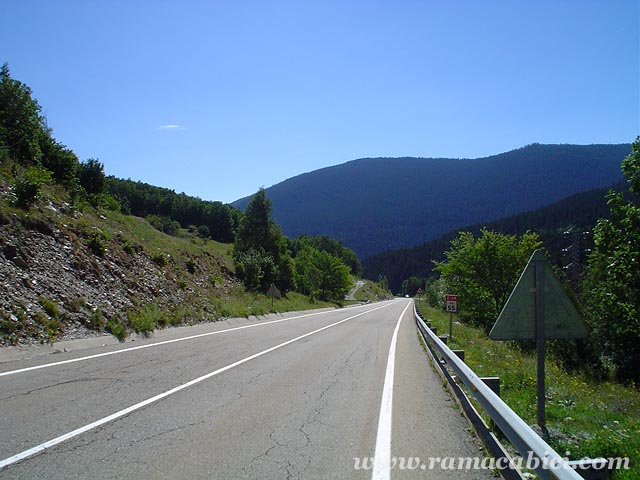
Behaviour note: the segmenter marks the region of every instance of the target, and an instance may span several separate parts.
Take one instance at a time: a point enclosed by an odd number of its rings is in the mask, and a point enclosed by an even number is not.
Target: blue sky
[[[0,0],[0,62],[8,62],[13,76],[31,86],[57,139],[74,150],[81,159],[98,158],[109,174],[164,186],[209,200],[230,202],[298,174],[362,157],[399,156],[474,158],[499,153],[531,143],[628,143],[640,133],[640,10],[638,1],[426,1],[401,0],[389,1],[96,0]]]

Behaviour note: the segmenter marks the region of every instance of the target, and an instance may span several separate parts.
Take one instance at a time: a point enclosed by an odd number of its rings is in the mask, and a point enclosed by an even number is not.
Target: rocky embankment
[[[179,311],[180,317],[170,323],[187,323],[215,315],[207,298],[233,285],[233,281],[221,260],[206,252],[176,258],[166,255],[150,254],[140,245],[133,246],[118,233],[105,234],[97,226],[80,225],[81,213],[71,211],[67,204],[56,205],[49,203],[33,213],[0,212],[0,346],[17,345],[106,334],[114,324],[126,325],[126,313],[150,304],[169,311],[179,305],[189,305],[188,309]]]

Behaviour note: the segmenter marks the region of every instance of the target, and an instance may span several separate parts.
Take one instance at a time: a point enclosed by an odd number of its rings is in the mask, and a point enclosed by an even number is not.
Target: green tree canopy
[[[341,259],[324,251],[319,250],[309,245],[305,245],[296,255],[294,264],[295,280],[298,290],[315,298],[327,301],[338,301],[343,300],[351,285],[350,269]]]
[[[82,162],[79,166],[78,178],[81,185],[89,195],[102,193],[105,187],[105,180],[104,165],[96,159],[89,159],[85,162]]]
[[[640,192],[640,137],[638,136],[632,146],[632,150],[622,163],[622,170],[629,182],[631,201],[625,202],[622,193],[611,191],[607,197],[610,211],[609,219],[600,219],[594,230],[594,248],[589,257],[589,265],[584,289],[593,333],[600,340],[604,355],[610,359],[616,368],[616,373],[619,379],[640,382],[640,290],[640,203],[638,199]]]
[[[260,189],[253,197],[247,208],[245,213],[240,222],[234,244],[234,260],[237,272],[247,288],[266,292],[273,282],[281,292],[285,293],[291,289],[293,278],[293,269],[291,257],[287,248],[287,243],[279,227],[271,218],[271,202],[266,196],[264,189]],[[260,271],[261,279],[257,288],[255,280],[244,277],[244,272],[258,270],[252,269],[248,270],[242,265],[246,260],[246,252],[252,252],[252,258],[262,258],[260,263],[264,268]],[[271,262],[264,261],[264,255],[271,257]],[[268,270],[267,265],[273,265]]]
[[[448,293],[460,295],[461,317],[484,328],[488,331],[494,323],[532,253],[542,245],[536,233],[526,232],[520,238],[483,229],[478,239],[468,232],[461,232],[458,238],[451,241],[451,248],[445,253],[446,261],[436,263],[435,270],[439,271]]]
[[[315,236],[302,235],[297,239],[293,240],[289,240],[289,247],[294,257],[297,255],[298,251],[302,250],[306,246],[310,246],[316,249],[330,254],[341,259],[343,263],[347,265],[350,269],[352,274],[358,276],[362,276],[362,266],[355,252],[344,246],[340,240],[331,238],[325,235]]]
[[[41,108],[37,101],[33,99],[31,90],[28,86],[17,80],[11,78],[8,64],[4,63],[0,69],[0,143],[9,149],[9,155],[23,165],[33,165],[38,163],[43,155],[39,145],[39,140],[45,131],[43,118],[40,114]]]

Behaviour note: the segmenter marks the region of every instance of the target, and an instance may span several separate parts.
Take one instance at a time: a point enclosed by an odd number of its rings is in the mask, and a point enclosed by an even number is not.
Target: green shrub
[[[18,323],[10,320],[3,320],[1,321],[0,322],[0,334],[7,335],[11,335],[18,331],[20,327]]]
[[[154,263],[160,267],[163,267],[167,265],[168,261],[168,255],[162,252],[156,252],[151,254],[151,259]]]
[[[24,325],[27,321],[28,318],[25,309],[24,305],[21,304],[14,307],[13,306],[13,311],[16,316],[17,317],[19,322]]]
[[[193,316],[193,312],[182,306],[173,306],[170,310],[170,316],[168,316],[169,324],[175,326],[181,324],[184,319],[188,317]]]
[[[51,172],[41,167],[30,167],[25,171],[15,181],[13,190],[16,196],[16,202],[18,206],[27,208],[36,200],[40,193],[42,185],[51,182],[52,178]]]
[[[155,304],[149,304],[138,310],[131,310],[127,312],[128,322],[135,332],[147,336],[151,334],[156,327],[156,323],[158,322],[165,326],[169,323],[168,321]]]
[[[99,194],[103,192],[105,185],[105,180],[104,165],[96,159],[89,159],[85,162],[83,162],[78,165],[78,177],[80,184],[89,195]]]
[[[187,260],[186,264],[186,268],[189,273],[193,274],[196,272],[197,266],[196,262],[192,259],[191,258]]]
[[[33,313],[32,317],[35,322],[40,325],[46,325],[46,324],[49,320],[46,314],[41,311],[37,311]]]
[[[127,239],[123,239],[121,243],[122,248],[127,254],[132,255],[135,253],[135,248]]]
[[[105,320],[101,308],[98,307],[97,309],[93,311],[89,320],[89,326],[97,330],[101,330],[105,325]]]
[[[201,238],[208,238],[210,235],[210,230],[208,226],[206,225],[201,225],[197,228],[198,234]]]
[[[146,219],[152,226],[158,230],[163,232],[169,235],[175,235],[181,227],[181,225],[178,221],[174,220],[169,217],[152,214],[146,217]]]
[[[45,311],[50,317],[57,318],[59,314],[59,308],[57,303],[51,300],[44,297],[40,297],[39,302]]]
[[[112,211],[120,211],[120,204],[117,199],[108,194],[104,193],[94,194],[90,196],[90,202],[94,207]]]
[[[108,245],[108,239],[105,233],[98,229],[94,229],[89,235],[87,241],[87,245],[90,250],[97,256],[103,257],[106,252]]]
[[[143,248],[141,245],[132,243],[131,240],[125,237],[120,233],[116,237],[116,241],[118,242],[125,253],[132,255],[139,252],[143,250]]]
[[[46,332],[49,337],[53,338],[57,337],[58,333],[60,333],[62,329],[62,327],[58,320],[54,318],[52,318],[46,322],[45,327]]]
[[[126,325],[120,321],[115,319],[111,319],[107,321],[105,326],[105,330],[115,336],[120,342],[124,342],[124,341],[128,335],[128,331]]]

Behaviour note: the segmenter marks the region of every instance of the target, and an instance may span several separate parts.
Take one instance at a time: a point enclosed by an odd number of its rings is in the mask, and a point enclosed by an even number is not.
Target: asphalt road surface
[[[437,460],[449,457],[481,457],[482,453],[466,422],[434,373],[419,342],[409,299],[397,300],[341,309],[272,315],[254,319],[233,319],[194,327],[165,330],[146,340],[84,349],[80,340],[66,352],[7,360],[11,355],[0,355],[0,478],[23,479],[255,479],[494,478],[489,471],[444,470]]]

